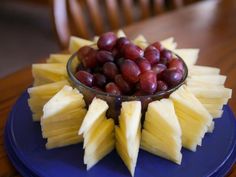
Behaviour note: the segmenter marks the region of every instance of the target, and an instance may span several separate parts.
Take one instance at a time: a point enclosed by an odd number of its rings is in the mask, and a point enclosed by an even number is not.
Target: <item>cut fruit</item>
[[[212,109],[208,109],[209,113],[211,114],[213,118],[218,118],[222,117],[223,114],[223,110],[219,110],[215,109],[217,110]]]
[[[53,83],[43,85],[29,88],[28,91],[30,97],[28,100],[28,104],[33,114],[32,115],[34,121],[39,121],[43,113],[43,107],[48,100],[52,97],[60,90],[66,85],[69,85],[68,81],[64,80],[65,81],[61,81]]]
[[[148,45],[148,43],[146,39],[143,35],[138,35],[133,41],[133,43],[143,49],[145,49]]]
[[[204,136],[210,126],[211,126],[213,118],[203,105],[200,102],[191,92],[186,86],[182,86],[177,90],[170,95],[170,99],[173,100],[175,111],[179,121],[182,132],[182,145],[186,148],[192,151],[196,151],[197,145],[200,144],[201,140]]]
[[[73,88],[69,86],[65,86],[57,93],[44,105],[43,110],[43,115],[41,119],[41,126],[43,137],[47,137],[47,141],[46,148],[48,149],[65,146],[72,144],[75,144],[83,140],[82,136],[78,136],[78,131],[80,128],[84,117],[86,113],[85,104],[82,93],[81,95],[78,90]]]
[[[191,90],[191,91],[196,97],[205,98],[220,98],[227,99],[231,98],[232,94],[232,89],[221,87],[214,86],[210,87],[211,86],[205,87],[194,87],[188,86],[189,90]]]
[[[71,38],[70,36],[69,48],[69,52],[72,54],[80,49],[81,47],[94,44],[94,43],[95,42],[91,41],[77,37],[73,36]]]
[[[118,38],[122,37],[126,37],[126,35],[123,30],[121,30],[121,29],[117,31],[117,36]]]
[[[164,45],[164,49],[165,48],[172,51],[175,49],[176,49],[177,45],[177,44],[178,43],[174,42],[174,38],[173,37],[169,37],[171,38],[168,38],[164,40],[163,40],[160,42],[163,47]]]
[[[138,155],[140,143],[141,135],[141,122],[140,124],[141,116],[141,102],[139,101],[131,101],[129,102],[123,102],[122,105],[121,112],[119,118],[119,127],[116,127],[115,131],[116,141],[116,149],[121,158],[129,170],[132,176],[134,176],[134,173]]]
[[[145,117],[144,125],[144,129],[142,131],[141,148],[149,152],[162,157],[170,160],[178,164],[181,164],[182,157],[181,150],[182,146],[181,139],[181,134],[182,134],[178,119],[175,113],[174,107],[172,101],[168,99],[163,99],[160,101],[156,101],[149,103],[147,111]]]
[[[202,85],[205,84],[222,85],[224,84],[226,80],[226,76],[220,75],[192,75],[187,78],[187,85],[194,85],[195,83],[202,84]]]
[[[194,65],[190,67],[189,71],[189,75],[198,75],[196,76],[203,75],[218,75],[220,73],[220,69],[219,68],[206,66],[204,66]]]
[[[45,84],[59,81],[67,79],[66,63],[49,63],[47,64],[33,64],[32,67],[32,72],[34,79],[34,86],[42,85]]]
[[[173,51],[173,52],[180,56],[185,62],[188,67],[190,67],[196,63],[198,58],[199,50],[200,49],[176,49],[174,50]]]
[[[46,62],[49,63],[67,63],[69,59],[71,56],[70,54],[51,54],[49,58]]]
[[[95,97],[89,107],[88,111],[84,119],[81,127],[79,131],[79,134],[83,134],[84,142],[85,153],[84,154],[84,162],[87,166],[87,171],[91,168],[114,149],[115,144],[114,129],[114,120],[112,119],[107,119],[105,115],[108,108],[108,106],[106,102],[100,99],[96,98]]]

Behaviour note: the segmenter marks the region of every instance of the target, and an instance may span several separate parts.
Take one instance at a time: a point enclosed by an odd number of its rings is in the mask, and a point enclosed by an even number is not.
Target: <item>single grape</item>
[[[174,68],[170,69],[166,69],[166,70],[162,72],[162,80],[166,82],[169,87],[173,87],[177,85],[181,82],[183,78],[183,74],[182,71]]]
[[[106,62],[103,66],[103,72],[105,75],[107,77],[112,80],[114,80],[115,76],[119,73],[119,71],[115,63],[111,62]]]
[[[115,34],[112,32],[108,32],[103,34],[99,37],[99,39],[97,43],[98,48],[102,50],[104,50],[111,51],[115,45],[116,43],[117,38]]]
[[[125,58],[128,59],[135,61],[137,58],[142,57],[144,53],[143,50],[139,47],[131,43],[129,43],[125,45],[122,48],[122,52]]]
[[[121,74],[117,75],[115,77],[115,82],[117,86],[118,86],[122,93],[126,93],[125,94],[130,92],[131,91],[131,87],[129,83],[126,81],[124,79]]]
[[[111,52],[103,50],[99,51],[98,51],[96,55],[96,58],[98,62],[102,64],[106,62],[113,61],[114,61],[114,58]]]
[[[82,47],[78,50],[77,55],[79,59],[80,60],[82,60],[80,59],[84,57],[92,50],[94,49],[88,46],[84,46]]]
[[[182,71],[184,71],[184,67],[183,63],[180,59],[174,58],[168,63],[168,67],[169,69],[173,68],[178,69]]]
[[[119,50],[121,50],[123,46],[131,42],[125,37],[121,37],[117,39],[116,44],[116,48]]]
[[[87,86],[91,87],[93,83],[93,75],[85,71],[78,71],[75,76],[76,76],[77,79],[82,83]]]
[[[152,46],[150,46],[146,48],[144,54],[144,56],[151,64],[152,65],[159,62],[160,58],[160,54],[159,50],[158,50],[154,47]]]
[[[162,80],[158,80],[157,83],[157,92],[162,91],[166,91],[168,88],[167,84],[163,81]]]
[[[106,92],[117,95],[120,95],[121,93],[119,89],[115,83],[113,82],[109,82],[111,83],[108,83],[105,87]]]
[[[156,74],[152,71],[146,71],[146,72],[141,74],[140,77],[140,84],[141,90],[148,94],[152,94],[155,93],[155,92],[157,88]]]
[[[134,61],[127,59],[125,60],[124,60],[120,67],[122,75],[124,79],[131,83],[135,83],[139,81],[140,70],[138,66]]]
[[[172,57],[172,52],[166,49],[162,50],[160,54],[161,54],[160,57],[160,63],[165,64],[166,64],[171,61]]]
[[[149,61],[143,57],[140,57],[136,59],[136,62],[140,69],[140,70],[142,73],[146,71],[151,70],[151,65]]]
[[[159,74],[165,70],[167,68],[166,65],[158,63],[159,64],[154,64],[152,67],[152,71],[153,71],[157,74]]]
[[[84,66],[84,67],[88,68],[92,68],[96,67],[97,63],[96,55],[97,51],[95,49],[91,49],[89,53],[83,57],[81,58],[80,59],[82,63]]]
[[[93,85],[97,86],[101,88],[103,88],[106,84],[107,80],[105,76],[103,74],[97,73],[92,76],[94,76]]]
[[[150,44],[153,46],[160,51],[161,51],[165,48],[161,45],[161,43],[157,41],[157,42],[152,43],[154,44]]]

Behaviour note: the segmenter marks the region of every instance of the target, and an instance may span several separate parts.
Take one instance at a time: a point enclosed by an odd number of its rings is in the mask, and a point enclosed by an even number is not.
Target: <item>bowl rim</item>
[[[188,68],[185,62],[180,56],[173,52],[174,51],[168,50],[170,51],[179,59],[183,62],[185,72],[182,80],[179,84],[172,88],[165,91],[161,91],[156,94],[142,95],[138,96],[128,95],[118,95],[105,92],[94,89],[85,85],[78,80],[73,73],[71,66],[73,59],[75,59],[77,56],[77,51],[72,54],[69,59],[66,65],[66,67],[69,78],[73,84],[78,85],[87,89],[92,92],[97,96],[97,95],[113,97],[117,99],[118,98],[122,99],[123,100],[131,99],[136,100],[149,97],[159,97],[164,96],[164,95],[173,93],[176,90],[183,85],[186,80],[188,76]]]

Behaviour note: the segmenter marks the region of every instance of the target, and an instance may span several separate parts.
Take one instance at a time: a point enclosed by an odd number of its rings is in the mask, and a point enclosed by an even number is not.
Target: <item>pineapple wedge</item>
[[[195,75],[199,76],[200,75],[218,75],[220,73],[220,69],[219,68],[206,66],[192,65],[194,66],[191,66],[189,70],[189,74],[190,76]]]
[[[163,40],[160,42],[163,47],[164,45],[164,49],[165,48],[172,51],[175,49],[176,49],[177,45],[177,44],[178,43],[174,42],[174,38],[173,37],[169,37],[171,38],[168,38],[164,40]]]
[[[207,84],[212,85],[210,84],[217,85],[222,85],[224,84],[226,80],[226,76],[220,75],[192,75],[187,78],[187,85],[194,85],[196,83],[200,84],[204,85],[202,84]]]
[[[65,81],[61,81],[53,83],[43,85],[29,88],[28,91],[30,97],[28,100],[28,104],[33,114],[32,115],[34,121],[39,121],[43,113],[43,107],[48,100],[52,97],[61,89],[66,85],[69,85],[68,81],[64,80]]]
[[[69,52],[72,54],[80,49],[81,47],[94,44],[94,43],[95,42],[91,41],[77,37],[73,36],[71,38],[70,36],[69,47]]]
[[[115,144],[114,129],[114,123],[113,119],[107,119],[105,115],[108,108],[108,106],[106,102],[100,99],[96,98],[95,97],[89,107],[88,111],[84,119],[80,129],[79,132],[80,135],[83,134],[84,142],[84,147],[85,151],[84,156],[84,162],[87,166],[87,171],[91,168],[114,149]]]
[[[66,63],[48,63],[46,64],[33,64],[32,67],[32,72],[34,80],[34,86],[42,85],[45,84],[59,81],[67,79]]]
[[[42,135],[47,138],[47,142],[46,147],[48,149],[65,146],[83,141],[82,136],[78,136],[77,133],[81,125],[84,115],[86,114],[85,103],[83,99],[83,95],[79,93],[79,91],[69,86],[65,86],[57,93],[44,105],[43,110],[43,115],[41,119],[41,123]]]
[[[118,38],[122,37],[126,37],[126,35],[123,30],[119,29],[117,32],[117,36]]]
[[[115,131],[116,141],[116,149],[118,153],[129,170],[132,176],[134,176],[134,173],[138,155],[140,143],[141,135],[141,122],[140,124],[141,116],[141,102],[139,101],[131,101],[129,102],[123,102],[122,104],[121,113],[119,117],[119,127],[116,127]]]
[[[196,151],[197,145],[200,144],[201,140],[204,136],[210,126],[211,126],[213,118],[203,105],[200,102],[191,92],[186,86],[182,86],[177,90],[170,95],[170,99],[173,101],[175,110],[179,121],[182,132],[182,145],[186,148],[192,151]]]
[[[149,45],[146,39],[143,35],[138,35],[132,42],[136,45],[143,49],[144,49]]]
[[[49,58],[46,62],[49,63],[67,63],[69,59],[71,56],[70,54],[51,54]]]
[[[185,62],[188,67],[190,67],[195,64],[196,64],[198,58],[199,50],[200,49],[177,49],[173,50],[173,52],[180,56]]]
[[[144,129],[142,131],[141,148],[149,152],[162,157],[170,160],[178,164],[181,164],[182,157],[181,150],[182,146],[181,139],[181,134],[182,134],[178,119],[175,113],[174,107],[172,101],[168,99],[163,99],[160,101],[156,101],[149,103],[147,111],[145,117],[144,125]]]

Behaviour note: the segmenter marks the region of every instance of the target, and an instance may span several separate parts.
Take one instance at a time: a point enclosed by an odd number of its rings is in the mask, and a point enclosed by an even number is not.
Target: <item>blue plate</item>
[[[31,112],[27,104],[28,94],[25,92],[18,100],[12,110],[9,120],[9,134],[12,140],[12,147],[20,160],[34,173],[39,176],[50,176],[54,177],[75,176],[87,176],[91,177],[100,176],[110,176],[117,177],[126,176],[130,177],[129,173],[122,161],[114,151],[98,163],[97,165],[87,172],[84,164],[83,163],[83,153],[82,144],[74,145],[67,147],[47,151],[44,146],[46,141],[42,139],[41,135],[40,124],[32,121]],[[202,147],[199,147],[195,153],[182,149],[183,157],[182,165],[177,165],[171,162],[153,155],[144,151],[140,150],[139,156],[136,168],[135,177],[142,176],[179,177],[208,177],[218,172],[228,160],[235,147],[236,133],[235,119],[229,107],[225,105],[223,117],[220,119],[215,120],[216,124],[215,129],[213,134],[207,134],[202,143]]]
[[[20,160],[16,155],[13,149],[12,148],[11,142],[10,141],[11,137],[8,134],[8,129],[10,129],[6,126],[4,133],[4,142],[6,143],[4,143],[7,154],[10,160],[19,173],[23,176],[28,177],[36,177],[36,175],[32,173],[33,172],[29,170]],[[5,124],[8,125],[8,124],[9,123]]]

